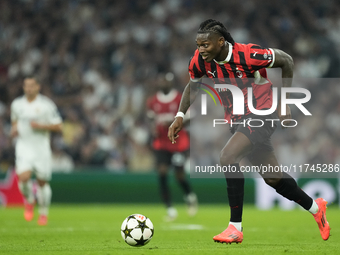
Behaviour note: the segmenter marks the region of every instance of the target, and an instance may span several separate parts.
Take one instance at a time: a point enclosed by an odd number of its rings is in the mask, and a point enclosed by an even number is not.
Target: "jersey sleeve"
[[[59,113],[56,105],[51,101],[49,103],[48,121],[48,122],[53,125],[57,124],[61,124],[62,123],[62,119]]]
[[[204,74],[202,70],[201,69],[202,63],[204,66],[204,61],[200,56],[198,50],[196,50],[194,56],[192,56],[189,62],[189,66],[188,68],[189,72],[190,80],[194,81],[198,81]]]
[[[264,68],[271,68],[273,65],[275,61],[275,54],[273,49],[269,48],[265,48],[258,45],[252,44],[248,45],[250,46],[248,58],[249,63],[255,71]]]

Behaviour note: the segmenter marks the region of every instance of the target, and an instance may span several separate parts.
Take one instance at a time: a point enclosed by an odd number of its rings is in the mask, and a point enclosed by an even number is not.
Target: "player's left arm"
[[[153,109],[152,106],[152,98],[149,98],[146,103],[146,115],[148,119],[147,125],[148,125],[150,132],[153,137],[157,137],[156,119],[157,114],[156,113]]]
[[[33,129],[43,131],[47,131],[61,133],[62,131],[62,120],[61,116],[60,116],[56,106],[53,102],[49,101],[51,102],[47,105],[48,109],[48,119],[47,123],[40,123],[32,121],[30,124]]]
[[[33,129],[45,131],[58,132],[62,132],[62,123],[56,124],[42,124],[32,121],[31,124],[31,126]]]
[[[282,86],[285,87],[291,87],[293,78],[293,74],[294,64],[293,59],[290,55],[279,49],[273,49],[275,58],[274,61],[273,65],[270,67],[275,68],[281,68],[282,72]],[[280,119],[280,121],[282,121],[286,119],[291,119],[291,112],[290,108],[287,104],[286,107],[286,115],[281,115],[281,100],[279,100],[278,107],[278,115]],[[289,94],[287,94],[287,98],[289,98]]]

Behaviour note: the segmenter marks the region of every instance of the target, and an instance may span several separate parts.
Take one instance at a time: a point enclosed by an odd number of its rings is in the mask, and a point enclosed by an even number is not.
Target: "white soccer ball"
[[[137,247],[146,245],[151,239],[153,236],[154,232],[154,228],[152,223],[150,219],[143,215],[139,214],[135,214],[128,216],[123,222],[121,226],[121,233],[122,237],[125,241],[129,245]]]

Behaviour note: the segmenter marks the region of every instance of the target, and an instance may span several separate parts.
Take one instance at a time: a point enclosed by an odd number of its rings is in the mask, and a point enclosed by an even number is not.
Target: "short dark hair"
[[[35,80],[37,84],[41,86],[41,82],[39,78],[37,76],[33,75],[28,75],[30,76],[27,76],[23,79],[34,79]]]
[[[213,19],[208,19],[201,23],[200,25],[197,33],[210,33],[210,32],[219,34],[224,37],[224,39],[233,45],[235,44],[235,42],[226,28],[222,23]]]

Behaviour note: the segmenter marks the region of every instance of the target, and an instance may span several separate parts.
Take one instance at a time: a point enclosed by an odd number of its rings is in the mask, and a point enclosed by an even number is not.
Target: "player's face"
[[[218,60],[219,56],[221,55],[222,47],[224,45],[224,41],[220,36],[213,34],[206,33],[204,34],[197,34],[196,41],[199,52],[202,57],[206,62],[210,62],[214,59]]]
[[[27,78],[24,80],[24,84],[23,88],[24,92],[27,97],[34,97],[38,94],[40,89],[40,85],[37,83],[35,79],[31,78]]]
[[[172,86],[170,82],[169,82],[164,78],[159,78],[158,81],[158,86],[161,91],[163,91],[164,94],[168,94],[170,91]]]

